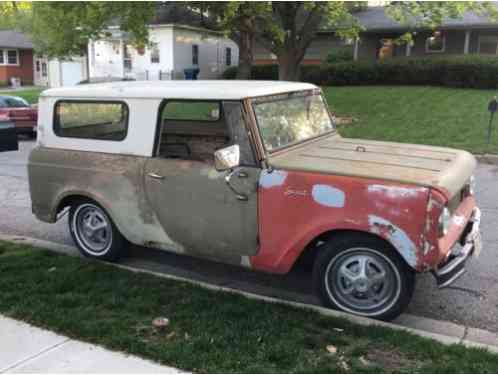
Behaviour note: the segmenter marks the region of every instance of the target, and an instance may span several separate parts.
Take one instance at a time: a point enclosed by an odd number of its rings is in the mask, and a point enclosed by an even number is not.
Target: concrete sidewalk
[[[89,344],[74,340],[0,315],[0,373],[86,373],[90,372],[103,373],[180,373],[178,369],[161,365],[133,356],[129,356],[119,352],[110,351],[99,346]]]

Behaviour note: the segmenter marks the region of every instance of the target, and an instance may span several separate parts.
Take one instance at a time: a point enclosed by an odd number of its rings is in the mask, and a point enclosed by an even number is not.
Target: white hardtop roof
[[[255,81],[233,80],[180,80],[176,81],[129,81],[89,84],[84,84],[76,86],[47,89],[40,95],[46,97],[69,98],[139,98],[162,99],[166,98],[177,99],[197,99],[238,100],[246,98],[279,94],[304,90],[316,89],[316,86],[308,83],[277,81]]]

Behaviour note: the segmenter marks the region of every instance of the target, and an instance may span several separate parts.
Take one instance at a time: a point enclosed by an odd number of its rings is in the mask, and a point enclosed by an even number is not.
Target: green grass
[[[330,108],[339,115],[351,115],[359,119],[356,124],[341,126],[340,133],[344,136],[349,137],[446,146],[464,149],[474,153],[498,152],[498,118],[495,119],[495,129],[489,149],[486,142],[489,115],[487,108],[488,102],[497,93],[491,90],[457,89],[436,87],[406,86],[366,86],[364,87],[328,87],[324,89]]]
[[[252,300],[236,295],[206,290],[189,284],[121,270],[109,265],[51,253],[16,244],[0,242],[0,313],[79,339],[137,355],[186,370],[197,372],[318,372],[325,373],[348,372],[421,372],[470,373],[498,371],[498,356],[479,349],[467,349],[459,345],[447,346],[403,332],[379,327],[362,327],[337,318],[324,317],[314,312]],[[169,317],[171,324],[165,332],[155,331],[150,322],[158,316]],[[338,348],[338,354],[332,355],[326,349],[328,344]]]
[[[0,95],[16,96],[21,97],[28,101],[29,103],[33,104],[38,102],[38,100],[40,93],[45,89],[27,89],[29,90],[7,91],[0,91]]]

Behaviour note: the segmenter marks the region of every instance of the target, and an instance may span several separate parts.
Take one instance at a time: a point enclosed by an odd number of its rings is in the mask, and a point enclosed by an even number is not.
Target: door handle
[[[235,171],[230,171],[225,177],[225,181],[230,190],[235,194],[238,200],[243,201],[248,201],[248,196],[244,194],[239,193],[232,185],[231,183],[231,179],[235,173]]]
[[[148,176],[155,179],[162,180],[166,177],[159,175],[155,173],[148,173]]]

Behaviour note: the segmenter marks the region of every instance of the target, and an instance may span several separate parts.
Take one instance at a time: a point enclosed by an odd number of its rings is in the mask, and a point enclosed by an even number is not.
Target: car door
[[[19,147],[18,146],[18,141],[16,129],[14,123],[10,121],[2,121],[0,118],[0,152],[9,151],[17,151]]]
[[[225,103],[222,107],[222,123],[226,125],[230,135],[227,145],[237,143],[242,150],[241,165],[233,170],[222,172],[216,170],[213,162],[185,157],[170,157],[159,150],[157,155],[147,161],[144,172],[147,197],[167,235],[174,241],[183,246],[186,252],[221,259],[233,258],[235,263],[240,256],[255,255],[258,249],[257,196],[257,189],[260,171],[251,158],[252,151],[248,139],[242,139],[243,135],[247,136],[245,129],[237,129],[233,127],[245,127],[240,103]],[[173,132],[181,132],[182,126],[192,129],[196,127],[191,122],[171,121],[166,120],[161,133],[159,144]],[[201,124],[199,129],[206,125],[205,131],[210,128],[207,124]],[[193,142],[189,147],[200,147]]]

